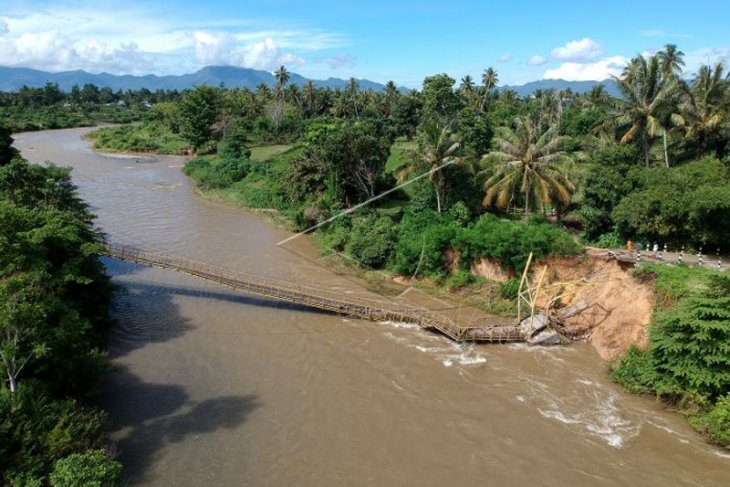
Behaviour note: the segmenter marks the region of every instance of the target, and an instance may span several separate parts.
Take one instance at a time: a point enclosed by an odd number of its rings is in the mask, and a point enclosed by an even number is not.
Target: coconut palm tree
[[[447,182],[447,172],[444,166],[465,163],[466,159],[461,156],[461,145],[456,134],[449,127],[434,121],[426,121],[422,126],[417,137],[417,149],[408,153],[411,162],[400,172],[399,179],[403,181],[409,179],[414,173],[421,174],[429,170],[429,179],[436,185],[437,211],[441,214],[442,204],[445,194]]]
[[[525,217],[529,216],[532,209],[540,206],[544,209],[547,204],[553,204],[559,211],[570,202],[575,187],[558,164],[561,160],[568,162],[572,157],[558,149],[564,138],[559,136],[557,126],[550,126],[544,131],[528,117],[518,117],[515,121],[515,127],[500,127],[496,129],[493,142],[495,150],[489,153],[485,159],[492,164],[478,174],[484,180],[483,187],[485,194],[482,205],[503,208],[511,207],[519,195],[524,199]]]
[[[276,88],[276,93],[278,97],[283,97],[283,90],[290,78],[290,74],[284,65],[282,65],[273,73],[277,81]]]
[[[302,101],[303,109],[306,115],[310,116],[314,111],[316,100],[316,89],[313,82],[309,79],[304,85],[302,92]]]
[[[461,79],[461,83],[459,89],[459,91],[467,97],[473,94],[475,85],[473,79],[470,75],[466,75]]]
[[[610,105],[611,101],[610,95],[606,91],[604,86],[599,84],[594,87],[580,98],[580,104],[582,108],[588,110],[606,108]]]
[[[492,90],[497,86],[499,80],[497,71],[494,68],[490,67],[483,72],[482,77],[482,82],[488,92]]]
[[[684,53],[678,50],[677,46],[674,44],[666,44],[663,51],[659,51],[656,55],[658,58],[664,77],[677,76],[678,78],[681,74],[685,63],[683,59]]]
[[[385,88],[385,93],[387,98],[390,99],[394,98],[398,93],[397,87],[394,81],[391,80],[386,83]]]
[[[663,77],[659,56],[648,57],[638,56],[631,61],[624,70],[621,77],[613,77],[622,95],[617,101],[620,112],[613,120],[623,132],[621,143],[639,142],[647,168],[649,163],[651,144],[653,140],[663,129],[662,120],[674,104],[679,91],[679,83],[676,77]],[[664,156],[668,165],[668,157]]]
[[[724,65],[718,62],[714,69],[710,66],[705,65],[701,67],[692,86],[685,91],[679,112],[672,115],[672,122],[684,132],[685,140],[694,141],[696,145],[695,156],[698,160],[705,153],[709,145],[719,134],[726,120],[725,98],[727,87],[727,82],[723,80]]]

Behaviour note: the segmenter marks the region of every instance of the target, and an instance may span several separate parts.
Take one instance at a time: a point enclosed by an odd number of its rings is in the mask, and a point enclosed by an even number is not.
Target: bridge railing
[[[255,274],[234,270],[189,258],[150,251],[139,247],[115,242],[108,242],[104,245],[109,256],[139,263],[176,270],[237,287],[248,289],[257,293],[301,304],[308,304],[323,309],[349,312],[353,314],[382,316],[387,319],[415,322],[424,327],[434,328],[458,340],[465,330],[448,317],[423,308],[390,301],[386,302],[358,296],[346,296],[323,289],[292,282],[263,277]]]

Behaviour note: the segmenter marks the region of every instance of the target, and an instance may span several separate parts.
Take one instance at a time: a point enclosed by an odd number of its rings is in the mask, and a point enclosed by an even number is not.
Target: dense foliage
[[[7,146],[13,140],[5,136],[0,142],[0,285],[0,460],[0,483],[11,485],[45,485],[57,461],[63,466],[69,456],[104,447],[106,440],[103,432],[104,416],[79,399],[106,365],[101,351],[110,286],[98,257],[101,250],[91,224],[92,217],[85,203],[78,198],[67,169],[29,165]],[[57,483],[53,485],[76,485],[63,480]]]
[[[84,126],[90,126],[100,122],[111,123],[128,123],[143,118],[146,111],[156,103],[179,99],[179,93],[172,91],[158,91],[153,93],[145,89],[124,92],[120,91],[114,92],[108,88],[100,88],[92,84],[87,84],[82,87],[76,86],[69,92],[62,92],[57,84],[48,83],[44,87],[38,88],[23,87],[18,92],[10,93],[0,92],[0,123],[7,125],[14,131],[27,131]]]
[[[730,331],[730,276],[685,267],[671,268],[652,266],[641,273],[656,275],[655,285],[659,298],[659,305],[650,328],[650,345],[645,351],[634,347],[617,363],[612,372],[613,379],[635,392],[650,392],[680,406],[690,418],[691,422],[716,443],[730,446]]]

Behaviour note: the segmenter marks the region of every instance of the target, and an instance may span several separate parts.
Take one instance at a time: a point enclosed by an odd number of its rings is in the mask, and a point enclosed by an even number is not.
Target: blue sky
[[[459,80],[465,73],[477,78],[488,65],[497,68],[501,83],[517,84],[544,78],[600,79],[618,71],[627,59],[639,53],[652,52],[670,41],[684,50],[690,73],[701,63],[723,60],[730,65],[730,35],[726,27],[730,14],[730,2],[624,1],[557,0],[550,2],[515,0],[498,2],[370,0],[366,2],[286,0],[235,1],[227,0],[168,0],[148,1],[126,0],[2,0],[0,7],[0,65],[29,67],[54,71],[81,69],[96,72],[143,74],[182,74],[214,63],[270,70],[281,64],[308,77],[367,78],[382,82],[392,79],[400,85],[419,87],[424,77],[444,71]]]

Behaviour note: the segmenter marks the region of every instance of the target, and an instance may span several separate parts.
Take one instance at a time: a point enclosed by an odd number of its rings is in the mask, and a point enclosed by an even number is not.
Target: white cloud
[[[0,65],[28,67],[52,71],[82,69],[94,72],[107,71],[116,74],[182,74],[210,64],[224,64],[270,70],[281,64],[295,66],[305,63],[304,54],[315,53],[347,45],[349,41],[341,34],[283,21],[227,18],[223,20],[200,20],[193,16],[171,13],[152,3],[143,8],[137,4],[121,2],[113,9],[76,8],[56,5],[43,9],[7,11],[0,15]]]
[[[511,60],[512,59],[512,55],[508,53],[503,53],[505,54],[500,55],[498,59],[499,62],[507,62]]]
[[[83,69],[97,72],[102,71],[123,72],[137,74],[147,73],[155,67],[150,54],[139,51],[138,46],[133,43],[114,46],[92,39],[80,39],[75,41],[55,31],[33,33],[25,33],[16,38],[0,37],[0,64],[10,66],[22,66],[55,71],[74,69]]]
[[[590,63],[583,63],[567,62],[554,69],[547,70],[543,75],[543,79],[562,79],[570,81],[586,81],[593,80],[600,81],[608,78],[612,75],[618,76],[629,59],[622,56],[613,56],[602,60]]]
[[[270,37],[261,41],[248,46],[244,50],[243,61],[242,65],[251,68],[272,70],[280,65],[295,66],[304,64],[305,60],[302,58],[289,53],[281,53],[278,44]]]
[[[304,59],[289,53],[282,52],[278,43],[271,36],[259,41],[246,44],[241,43],[234,35],[224,32],[198,31],[190,34],[194,42],[193,47],[196,61],[202,65],[228,65],[267,70],[272,70],[280,65],[297,66],[305,63]]]
[[[538,55],[533,55],[527,62],[528,65],[533,66],[538,66],[546,63],[546,59],[544,56]]]
[[[211,32],[201,31],[190,33],[194,43],[193,49],[195,56],[197,62],[205,65],[220,64],[232,64],[232,58],[237,46],[237,42],[234,36],[227,33],[219,32]]]
[[[603,53],[602,47],[596,42],[589,38],[584,38],[580,40],[571,41],[564,45],[554,49],[552,52],[552,57],[559,60],[570,61],[579,61],[597,58],[601,56]]]

